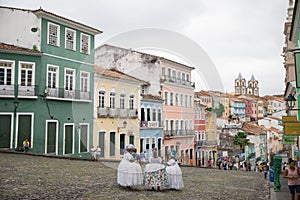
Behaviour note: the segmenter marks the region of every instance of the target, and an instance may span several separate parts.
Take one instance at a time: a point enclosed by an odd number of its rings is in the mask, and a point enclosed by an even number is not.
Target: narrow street
[[[21,154],[14,154],[0,153],[0,199],[232,199],[236,200],[255,199],[270,199],[269,182],[264,177],[262,173],[239,171],[227,171],[215,169],[210,169],[190,167],[181,167],[182,170],[185,187],[182,191],[166,190],[159,192],[145,190],[142,186],[137,186],[131,191],[118,186],[116,181],[118,162],[105,162],[73,160],[36,156],[32,156]]]

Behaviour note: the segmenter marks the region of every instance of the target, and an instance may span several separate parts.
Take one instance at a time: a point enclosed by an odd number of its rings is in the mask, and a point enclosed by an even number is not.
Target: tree
[[[238,132],[235,136],[233,140],[233,144],[241,147],[240,148],[242,151],[243,149],[243,154],[244,152],[244,147],[247,146],[248,146],[250,142],[249,143],[249,139],[245,138],[248,136],[243,132]]]
[[[213,110],[213,112],[217,113],[217,117],[221,117],[222,116],[224,111],[225,111],[223,104],[219,103],[219,106],[217,108],[213,108],[212,112]]]

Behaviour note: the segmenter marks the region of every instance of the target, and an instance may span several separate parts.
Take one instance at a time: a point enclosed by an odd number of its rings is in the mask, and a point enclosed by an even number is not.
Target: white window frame
[[[65,28],[65,47],[66,49],[76,51],[76,31],[72,29],[69,28]],[[69,32],[73,32],[73,38],[72,40],[68,40],[67,35],[68,30]],[[68,41],[74,42],[73,43],[72,49],[71,47],[70,49],[67,45]]]
[[[83,92],[90,92],[90,73],[85,71],[80,71],[80,91]],[[84,84],[83,79],[87,80],[86,81],[86,90],[84,90],[83,85]],[[83,74],[87,75],[85,78],[83,75]]]
[[[0,63],[6,63],[11,64],[11,83],[12,87],[14,85],[14,81],[15,67],[15,61],[8,60],[4,60],[0,59]],[[7,84],[7,70],[9,67],[4,66],[0,66],[0,68],[3,68],[4,70],[4,86],[8,85]]]
[[[24,70],[26,71],[26,80],[25,85],[22,85],[26,87],[27,85],[28,87],[28,71],[32,71],[32,78],[31,85],[29,86],[34,86],[35,84],[35,64],[36,63],[32,62],[19,61],[19,68],[18,81],[18,85],[22,86],[21,85],[21,71]],[[31,65],[32,65],[32,66],[31,70],[26,69],[22,69],[22,64]]]
[[[59,47],[60,45],[60,26],[57,24],[50,22],[48,22],[48,26],[46,27],[48,27],[47,32],[47,44],[50,44],[48,45]],[[50,36],[50,28],[51,24],[52,26],[56,26],[57,28],[57,42],[56,44],[52,44],[49,42]]]
[[[47,64],[47,68],[46,81],[46,87],[49,88],[59,88],[59,66]],[[51,75],[55,74],[56,75],[55,86],[56,87],[52,87],[52,85],[50,86],[48,85],[49,73],[50,73],[51,73]],[[49,70],[50,66],[51,67],[56,69],[56,71],[54,72],[51,71],[51,72]],[[51,83],[53,80],[52,81],[53,77],[53,76],[51,78]]]
[[[120,105],[120,109],[125,109],[125,103],[126,95],[124,94],[120,94],[120,103],[119,101]]]
[[[80,35],[80,52],[86,54],[90,54],[91,42],[91,40],[90,35],[82,33]],[[88,45],[87,52],[83,51],[83,44],[84,46],[83,42],[83,38],[82,40],[83,36],[87,36],[88,38]]]
[[[135,95],[130,95],[129,100],[129,109],[132,110],[135,108],[134,105],[135,99]]]
[[[116,108],[116,93],[112,92],[110,92],[110,106],[109,104],[110,108]]]
[[[64,90],[73,91],[75,91],[75,84],[76,74],[76,70],[74,69],[69,68],[65,68],[64,73]],[[66,80],[68,79],[65,77],[69,76],[72,77],[69,75],[67,75],[67,71],[71,71],[73,72],[72,75],[73,79],[72,84],[72,89],[69,88],[69,84],[68,87],[68,89],[66,89],[67,84]]]
[[[99,103],[98,104],[99,108],[105,108],[105,98],[106,92],[102,90],[100,90],[98,94],[99,94]]]

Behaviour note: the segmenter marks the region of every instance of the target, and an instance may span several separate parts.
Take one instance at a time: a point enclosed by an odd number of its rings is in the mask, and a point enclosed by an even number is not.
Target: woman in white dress
[[[165,186],[167,183],[167,176],[164,163],[163,165],[162,163],[163,161],[161,157],[158,157],[156,148],[153,148],[152,151],[153,156],[149,157],[149,162],[145,167],[144,185],[147,187],[153,189],[151,190],[155,190],[155,189],[159,191],[161,190],[161,186]]]
[[[138,185],[142,185],[143,181],[143,176],[141,167],[139,163],[135,162],[135,160],[132,154],[133,153],[135,148],[133,144],[132,146],[131,144],[126,146],[126,150],[124,154],[124,156],[118,167],[117,181],[119,185],[124,186],[130,189],[131,187],[129,186]]]
[[[173,150],[169,152],[170,159],[167,163],[166,172],[167,172],[168,180],[168,187],[169,189],[173,189],[180,190],[184,188],[184,185],[182,176],[182,172],[177,162],[176,157],[176,151]]]

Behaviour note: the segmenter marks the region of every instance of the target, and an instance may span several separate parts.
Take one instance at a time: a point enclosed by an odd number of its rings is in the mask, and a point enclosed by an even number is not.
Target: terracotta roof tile
[[[43,53],[37,50],[30,49],[17,46],[4,43],[1,43],[0,41],[0,51],[5,52],[22,53],[38,54],[42,54]]]
[[[156,96],[149,94],[142,94],[140,95],[144,98],[142,99],[147,99],[152,100],[159,101],[163,102],[163,100],[160,96]]]
[[[94,66],[94,70],[96,74],[108,77],[130,81],[138,82],[144,85],[149,85],[149,83],[145,81],[141,80],[126,74],[115,69],[105,69],[99,66]]]

